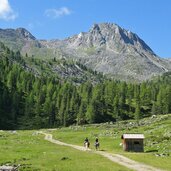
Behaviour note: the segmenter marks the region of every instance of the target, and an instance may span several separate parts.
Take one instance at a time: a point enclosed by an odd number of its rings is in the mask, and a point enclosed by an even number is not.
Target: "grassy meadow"
[[[22,171],[81,171],[87,171],[85,170],[100,171],[108,170],[110,171],[114,170],[119,171],[125,171],[129,169],[112,162],[105,158],[99,155],[88,152],[89,151],[84,152],[67,147],[56,145],[44,140],[44,136],[40,135],[37,135],[35,131],[19,131],[15,132],[11,131],[0,131],[0,165],[20,165],[19,170]]]
[[[94,141],[96,136],[99,136],[100,145],[100,149],[107,152],[121,154],[136,161],[137,161],[166,170],[171,170],[171,115],[162,115],[140,120],[139,125],[134,121],[123,121],[116,124],[108,123],[79,126],[72,126],[65,128],[42,130],[45,132],[53,134],[54,138],[65,142],[82,146],[85,138],[88,137],[91,143],[90,148],[94,150]],[[43,135],[37,134],[36,129],[31,131],[0,131],[0,165],[20,165],[19,170],[50,171],[82,171],[86,170],[95,171],[128,171],[129,169],[112,162],[101,156],[88,151],[83,152],[69,147],[61,146],[45,141]],[[145,153],[140,153],[124,152],[119,144],[121,143],[121,135],[124,133],[144,133],[145,137]]]
[[[159,168],[167,170],[171,170],[171,115],[160,115],[140,120],[138,126],[135,121],[123,121],[116,124],[109,123],[103,124],[87,125],[81,127],[79,126],[72,126],[67,128],[63,128],[51,131],[55,138],[62,141],[73,144],[82,145],[85,137],[88,137],[91,143],[90,148],[94,149],[94,145],[95,137],[99,137],[100,145],[100,150],[115,153],[121,154],[131,159]],[[144,148],[145,152],[143,153],[124,152],[120,143],[122,142],[121,137],[122,133],[143,133],[145,136],[145,144]]]

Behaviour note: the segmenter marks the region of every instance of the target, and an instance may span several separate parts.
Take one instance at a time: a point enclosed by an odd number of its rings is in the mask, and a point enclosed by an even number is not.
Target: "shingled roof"
[[[143,134],[123,134],[121,138],[124,139],[144,139],[145,138]]]

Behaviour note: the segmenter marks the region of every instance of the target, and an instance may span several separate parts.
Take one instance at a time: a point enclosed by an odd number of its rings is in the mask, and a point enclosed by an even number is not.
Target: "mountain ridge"
[[[39,40],[34,37],[30,32],[23,28],[19,28],[15,30],[10,29],[13,34],[9,34],[9,29],[5,35],[5,30],[0,29],[0,41],[4,42],[8,46],[13,49],[17,49],[21,51],[22,55],[27,53],[30,56],[42,58],[52,58],[56,57],[58,59],[64,58],[73,60],[78,61],[83,64],[87,67],[97,71],[103,73],[109,77],[115,78],[123,80],[134,80],[141,81],[145,80],[150,79],[154,76],[159,75],[163,73],[171,70],[171,63],[170,59],[161,58],[155,54],[149,46],[140,38],[136,34],[132,32],[122,28],[116,24],[110,23],[102,23],[98,24],[95,24],[90,28],[88,32],[82,32],[62,40],[55,39],[51,40]]]

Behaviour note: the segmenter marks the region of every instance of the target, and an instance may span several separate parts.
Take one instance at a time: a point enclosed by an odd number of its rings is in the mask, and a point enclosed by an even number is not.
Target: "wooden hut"
[[[123,134],[121,138],[122,138],[123,142],[123,150],[126,151],[141,152],[145,151],[144,150],[144,138],[145,138],[143,134]]]

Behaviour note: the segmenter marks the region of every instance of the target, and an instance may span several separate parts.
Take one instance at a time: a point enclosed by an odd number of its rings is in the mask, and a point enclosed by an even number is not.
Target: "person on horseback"
[[[100,146],[98,138],[96,137],[95,141],[95,145],[94,143],[96,150],[100,147],[98,146]]]
[[[89,149],[90,143],[87,137],[86,138],[84,141],[84,145],[86,148],[86,144]]]

